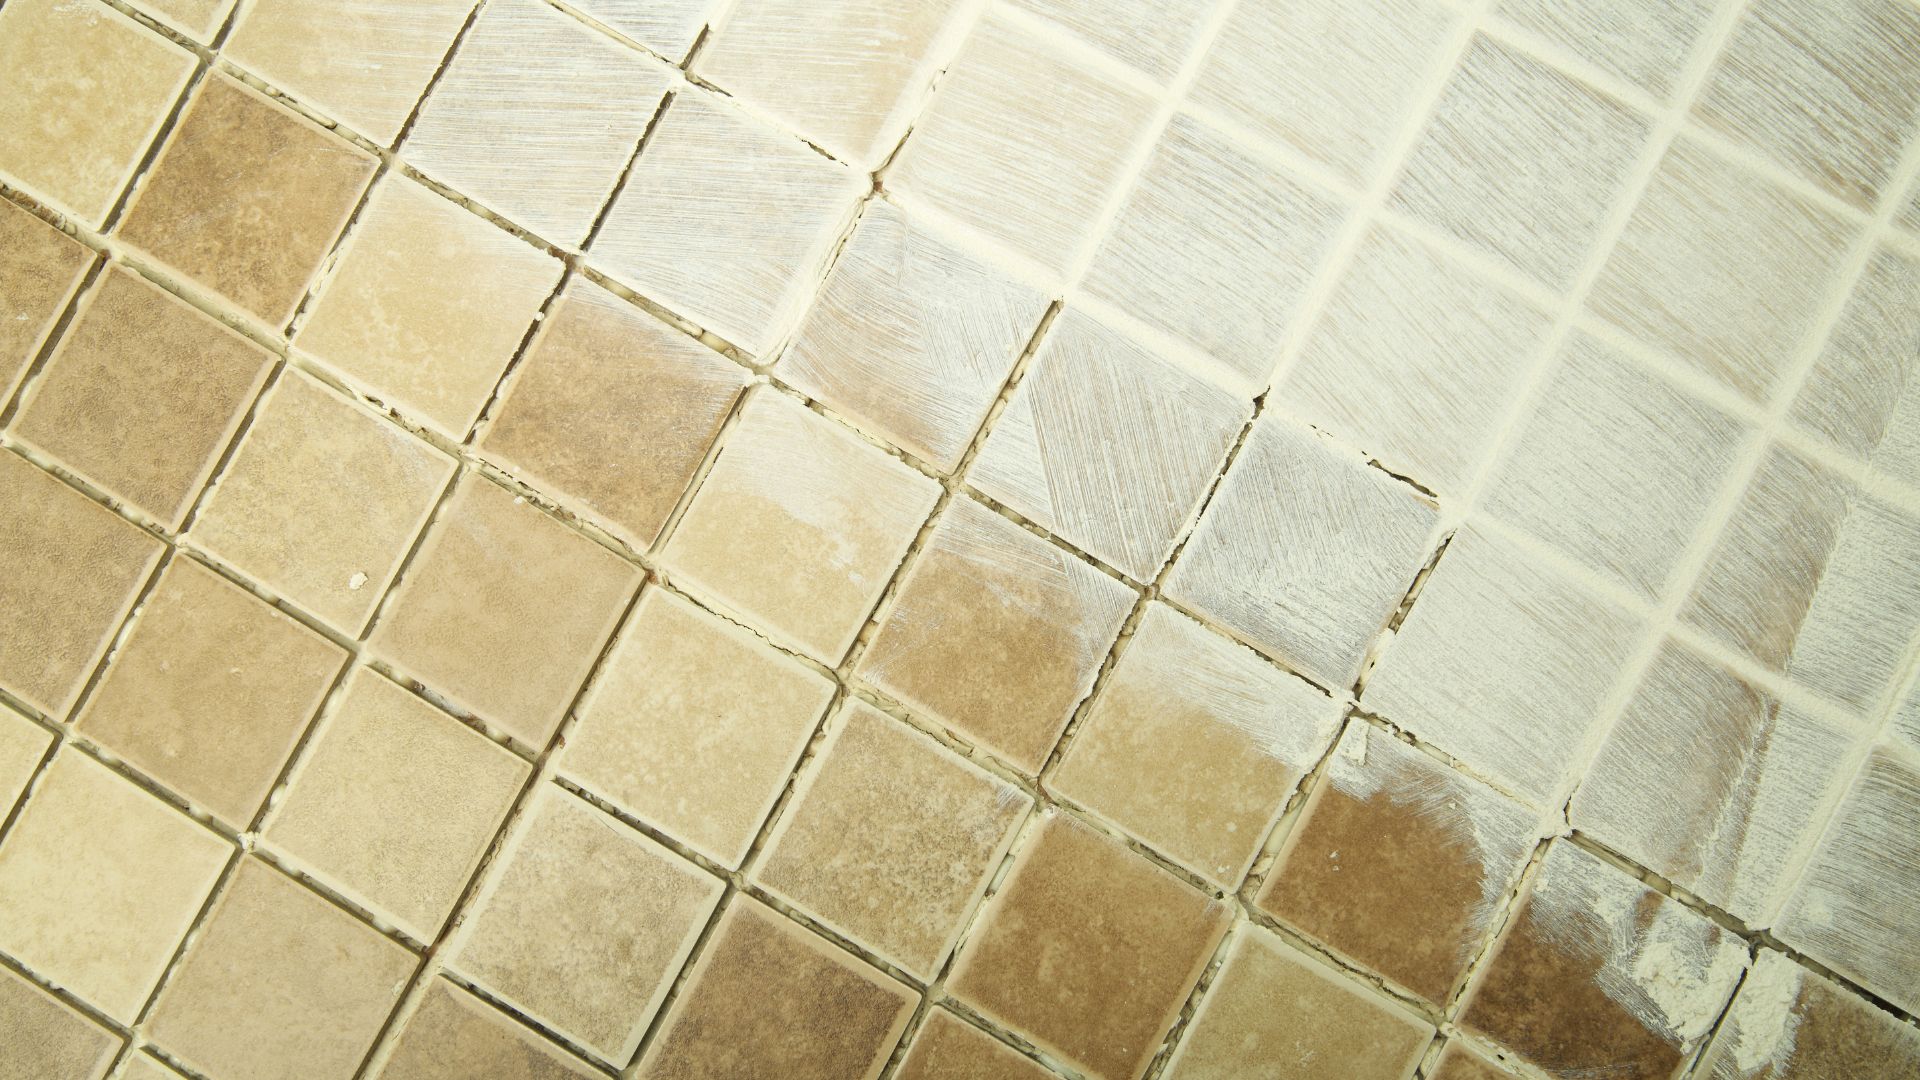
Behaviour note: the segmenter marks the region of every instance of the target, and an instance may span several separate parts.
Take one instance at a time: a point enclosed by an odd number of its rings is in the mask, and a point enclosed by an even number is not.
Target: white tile
[[[1790,420],[1826,443],[1882,473],[1920,485],[1920,260],[1883,245],[1870,259],[1793,406]]]
[[[687,56],[700,32],[716,9],[725,6],[718,0],[573,0],[572,6],[604,25],[677,63]]]
[[[1216,0],[1009,0],[1012,6],[1046,18],[1064,32],[1105,53],[1163,85],[1169,82],[1196,44],[1209,14],[1218,6]]]
[[[1501,0],[1495,15],[1516,27],[1531,32],[1663,101],[1669,99],[1688,58],[1719,4],[1715,0]]]

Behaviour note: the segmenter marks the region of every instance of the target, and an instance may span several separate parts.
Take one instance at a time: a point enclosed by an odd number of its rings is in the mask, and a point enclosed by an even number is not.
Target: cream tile
[[[1920,485],[1920,376],[1920,352],[1911,347],[1920,337],[1920,260],[1883,245],[1873,254],[1792,407],[1791,420],[1817,438],[1880,472]]]
[[[1920,673],[1916,673],[1916,678],[1910,683],[1904,698],[1894,709],[1886,732],[1894,739],[1902,740],[1913,750],[1920,751]]]
[[[0,1080],[45,1080],[50,1077],[102,1080],[123,1043],[117,1036],[12,971],[0,969],[0,1029],[8,1033],[7,1053],[0,1057]]]
[[[601,1075],[491,1005],[444,979],[436,979],[400,1034],[393,1053],[378,1077],[385,1080],[590,1080]]]
[[[1212,6],[1204,0],[1174,0],[1157,3],[1147,0],[1100,0],[1091,4],[1082,0],[1012,0],[1010,5],[1044,17],[1065,33],[1127,65],[1161,85],[1168,84],[1197,44]]]
[[[224,23],[237,0],[130,0],[132,5],[195,40],[204,43],[209,42]]]
[[[700,32],[717,6],[717,0],[580,0],[572,6],[673,62],[678,62],[687,56]]]
[[[182,1075],[163,1063],[157,1058],[148,1053],[128,1059],[128,1063],[119,1075],[119,1080],[184,1080]]]
[[[48,748],[52,745],[53,736],[10,708],[0,704],[0,817],[11,811],[40,765]]]
[[[81,283],[94,255],[91,251],[16,204],[0,198],[0,401],[9,399],[16,384],[53,329],[67,303]]]
[[[1683,69],[1717,8],[1711,0],[1503,0],[1494,11],[1497,17],[1518,28],[1530,32],[1665,102],[1671,99]]]
[[[1049,1080],[1054,1074],[944,1009],[934,1009],[928,1013],[896,1075],[897,1080]]]
[[[1714,1080],[1785,1080],[1790,1077],[1853,1077],[1892,1080],[1920,1071],[1920,1031],[1795,963],[1779,952],[1762,950],[1720,1028],[1697,1076]]]

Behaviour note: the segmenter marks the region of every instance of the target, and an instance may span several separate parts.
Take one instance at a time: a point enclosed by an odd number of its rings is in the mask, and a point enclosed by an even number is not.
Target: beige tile
[[[1013,6],[1043,17],[1060,31],[1136,70],[1138,74],[1165,86],[1197,43],[1212,7],[1204,0],[1096,0],[1013,0]]]
[[[575,279],[543,323],[505,388],[481,443],[483,454],[590,520],[600,523],[636,549],[648,549],[691,482],[749,374],[744,369],[617,296],[584,279]]]
[[[1447,1044],[1429,1076],[1433,1080],[1509,1080],[1520,1075],[1457,1039]]]
[[[130,1058],[120,1074],[119,1080],[184,1080],[183,1076],[149,1053]]]
[[[176,558],[165,570],[76,721],[76,728],[122,759],[238,830],[249,826],[346,659],[345,651],[189,558]]]
[[[949,977],[949,991],[958,999],[1076,1068],[1101,1080],[1132,1080],[1151,1060],[1231,920],[1228,908],[1157,868],[1123,845],[1063,816],[1051,816],[1031,835],[962,949]]]
[[[1844,1077],[1862,1080],[1897,1080],[1920,1073],[1920,1031],[1775,951],[1762,949],[1741,988],[1697,1074],[1711,1080],[1786,1080],[1791,1077]]]
[[[288,370],[266,396],[232,460],[215,483],[191,529],[191,539],[257,581],[350,634],[359,633],[425,522],[456,464],[450,458],[296,370]]]
[[[1920,356],[1910,343],[1920,339],[1920,306],[1912,302],[1920,292],[1920,257],[1907,255],[1883,242],[1871,256],[1791,408],[1791,419],[1817,439],[1882,473],[1920,485],[1920,376]]]
[[[1542,38],[1663,101],[1669,100],[1692,52],[1716,11],[1712,0],[1501,0],[1496,9],[1497,16],[1514,26]]]
[[[928,1013],[896,1075],[897,1080],[1051,1080],[1053,1073],[944,1009],[934,1009]]]
[[[915,995],[905,986],[746,896],[737,896],[723,915],[635,1075],[641,1080],[875,1080],[885,1064],[912,1012]]]
[[[539,748],[549,740],[642,578],[638,570],[495,484],[469,473],[442,509],[395,594],[395,605],[377,627],[370,642],[378,654],[519,741]]]
[[[0,198],[0,400],[6,400],[52,330],[67,303],[83,279],[93,257],[92,251],[12,202]]]
[[[0,818],[10,812],[25,790],[53,741],[52,735],[12,709],[0,704]]]
[[[117,1036],[12,971],[0,969],[0,1030],[7,1032],[7,1049],[0,1057],[0,1080],[47,1080],[52,1077],[75,1080],[102,1080],[122,1044]]]
[[[170,977],[147,1027],[147,1034],[164,1052],[212,1080],[349,1080],[371,1045],[417,964],[412,954],[269,866],[249,857],[244,859]]]
[[[418,940],[433,941],[477,867],[531,770],[525,762],[381,676],[361,668],[323,722],[275,808],[264,834],[269,845],[348,897],[375,911]]]
[[[543,784],[476,897],[451,954],[450,966],[522,1012],[617,1066],[630,1058],[723,892],[722,882],[555,785]]]
[[[343,249],[340,262],[299,333],[295,343],[379,399],[457,439],[466,436],[561,275],[559,261],[404,176],[389,174],[372,196]]]
[[[587,1080],[601,1075],[506,1014],[445,979],[435,979],[419,1007],[406,1022],[385,1067],[377,1074],[380,1080]]]
[[[0,930],[0,947],[22,964],[127,1024],[135,1019],[213,887],[232,849],[225,841],[78,751],[70,748],[51,764],[0,848],[0,909],[9,913]]]
[[[830,735],[797,788],[752,872],[754,882],[924,980],[933,980],[1008,848],[1032,801],[1022,792],[867,704],[855,701],[842,710]]]
[[[710,470],[666,544],[661,559],[675,579],[709,595],[778,642],[832,666],[843,658],[940,494],[938,484],[786,396],[765,387],[750,394]]]
[[[0,453],[0,505],[9,509],[0,519],[0,685],[38,709],[63,717],[162,552],[161,543],[12,453]]]
[[[800,662],[767,646],[750,632],[704,611],[665,589],[646,589],[601,672],[587,693],[559,760],[559,773],[716,862],[737,868],[782,790],[835,689],[833,682]]]
[[[1301,776],[1312,767],[1338,730],[1342,707],[1308,685],[1160,602],[1150,604],[1046,785],[1052,792],[1096,813],[1173,861],[1231,891],[1238,886]]]
[[[165,120],[195,67],[194,58],[104,4],[66,0],[18,0],[0,14],[0,142],[0,175],[98,229]]]
[[[152,516],[167,528],[177,529],[241,422],[268,372],[271,357],[264,349],[130,271],[115,267],[91,291],[39,377],[28,388],[11,431],[116,497]]]
[[[905,576],[856,672],[861,680],[1033,774],[1039,771],[1077,703],[1087,692],[1135,597],[1125,586],[970,499],[961,496],[951,503]]]
[[[371,155],[224,75],[214,75],[200,86],[132,203],[119,233],[126,241],[227,298],[272,328],[285,326],[373,175],[377,162]]]
[[[130,0],[132,5],[195,40],[204,43],[209,42],[224,23],[236,0]]]
[[[714,0],[582,0],[573,7],[672,62],[678,62],[686,57],[708,19],[720,5]]]

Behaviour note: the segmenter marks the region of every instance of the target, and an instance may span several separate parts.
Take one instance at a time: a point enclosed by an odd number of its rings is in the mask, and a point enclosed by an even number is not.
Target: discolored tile
[[[714,0],[580,0],[574,7],[620,34],[630,38],[673,63],[686,58],[708,18],[720,5]]]
[[[1024,793],[862,702],[846,706],[807,773],[803,775],[751,876],[757,884],[928,982],[936,975],[1009,846],[1032,801]]]
[[[516,833],[505,843],[455,942],[449,965],[513,1007],[618,1066],[628,1062],[723,892],[723,884],[639,833],[553,785],[542,784]]]
[[[1053,1073],[944,1009],[934,1009],[928,1013],[895,1077],[899,1080],[1050,1080]]]
[[[1455,1039],[1449,1042],[1436,1062],[1434,1070],[1428,1074],[1431,1080],[1511,1080],[1519,1074],[1506,1068],[1491,1058]]]
[[[118,1037],[14,972],[0,968],[0,1029],[8,1032],[8,1046],[0,1058],[0,1080],[47,1080],[50,1076],[76,1080],[101,1080],[106,1074],[122,1044]]]
[[[1037,773],[1080,699],[1090,690],[1096,672],[1135,599],[1128,588],[964,496],[953,500],[905,576],[856,672],[860,679],[1031,773]]]
[[[1137,1077],[1152,1058],[1231,920],[1227,907],[1164,872],[1120,844],[1066,817],[1052,816],[1030,837],[961,951],[948,979],[954,997],[1089,1075],[1106,1080]]]
[[[442,978],[435,980],[399,1035],[392,1055],[378,1075],[381,1080],[589,1080],[600,1075],[506,1014]]]
[[[1777,953],[1764,948],[1758,955],[1697,1074],[1711,1080],[1785,1080],[1790,1077],[1845,1077],[1860,1080],[1898,1080],[1920,1071],[1920,1031]]]
[[[1101,0],[1092,4],[1081,0],[1013,0],[1013,6],[1041,16],[1065,33],[1131,67],[1140,74],[1164,85],[1170,81],[1199,40],[1211,7],[1203,0]]]
[[[1920,351],[1913,348],[1920,336],[1920,259],[1883,244],[1870,258],[1790,410],[1791,420],[1816,438],[1881,473],[1920,485]]]
[[[1713,0],[1501,0],[1494,11],[1497,17],[1561,48],[1665,102],[1671,99],[1684,68],[1716,10]]]
[[[235,5],[237,0],[130,0],[133,6],[144,11],[196,41],[209,42],[222,25]]]
[[[51,333],[67,303],[81,283],[94,257],[92,251],[14,203],[0,198],[0,403],[10,398],[16,384]]]
[[[941,492],[937,483],[773,389],[758,389],[748,397],[715,462],[667,542],[660,558],[675,580],[695,586],[779,643],[833,666],[846,654]]]
[[[0,819],[10,812],[25,790],[53,741],[53,736],[10,708],[0,704]]]

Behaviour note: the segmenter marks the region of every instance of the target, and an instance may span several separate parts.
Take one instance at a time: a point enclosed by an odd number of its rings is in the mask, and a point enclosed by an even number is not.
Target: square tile
[[[436,978],[399,1035],[393,1053],[378,1075],[381,1080],[588,1080],[601,1075],[496,1008],[446,980]]]
[[[1174,0],[1156,3],[1151,0],[1100,0],[1091,4],[1082,0],[1012,0],[1012,6],[1043,17],[1060,30],[1162,85],[1169,84],[1198,42],[1213,6],[1205,0]]]
[[[243,440],[208,495],[190,531],[190,538],[250,577],[351,634],[360,632],[426,521],[456,464],[449,457],[299,371],[289,369],[264,397]]]
[[[1351,723],[1280,852],[1256,903],[1259,909],[1430,1002],[1443,1005],[1503,913],[1508,893],[1533,851],[1541,824],[1539,816],[1422,752],[1357,719]]]
[[[1124,585],[970,499],[960,497],[952,502],[901,582],[855,672],[864,682],[1031,773],[1037,775],[1078,702],[1086,695],[1136,596]]]
[[[1166,1074],[1172,1080],[1227,1080],[1255,1076],[1279,1080],[1307,1080],[1335,1076],[1356,1080],[1404,1080],[1411,1077],[1434,1033],[1431,1025],[1330,967],[1282,944],[1276,936],[1252,926],[1242,927],[1183,1038]]]
[[[50,764],[0,848],[0,909],[9,913],[0,931],[0,947],[23,965],[127,1024],[136,1018],[213,887],[232,849],[225,841],[75,749],[69,749]]]
[[[1920,485],[1920,351],[1913,348],[1920,335],[1920,260],[1883,245],[1874,252],[1790,410],[1791,421],[1823,442],[1885,474]]]
[[[468,883],[530,773],[526,763],[409,692],[367,669],[360,669],[321,725],[274,809],[264,833],[265,842],[319,880],[379,914],[419,941],[433,941]]]
[[[78,1080],[102,1080],[121,1047],[122,1039],[12,971],[0,969],[0,1029],[8,1032],[8,1052],[0,1062],[0,1080],[44,1080],[50,1076]]]
[[[236,830],[249,827],[346,660],[347,652],[189,558],[176,557],[162,574],[75,722],[78,731]]]
[[[1587,299],[1592,311],[1756,401],[1764,401],[1820,323],[1821,308],[1849,238],[1849,227],[1809,203],[1714,156],[1692,141],[1680,140],[1666,153]]]
[[[869,430],[943,470],[955,469],[1049,305],[1045,295],[935,238],[890,202],[870,201],[818,297],[773,372],[782,379]]]
[[[0,705],[0,819],[10,812],[25,790],[53,741],[52,735],[23,716],[4,705]]]
[[[130,271],[116,267],[108,270],[87,297],[43,370],[26,391],[11,431],[117,498],[143,511],[170,529],[177,529],[233,436],[268,373],[271,357],[264,349]]]
[[[1708,1080],[1784,1080],[1795,1076],[1883,1078],[1891,1080],[1920,1073],[1920,1031],[1775,951],[1761,949],[1697,1074]]]
[[[1684,68],[1717,9],[1713,0],[1536,0],[1500,0],[1495,16],[1560,48],[1664,102],[1671,100]]]
[[[939,496],[940,485],[770,387],[751,393],[690,505],[669,538],[660,558],[674,577],[713,597],[778,643],[833,666],[845,655]]]
[[[480,444],[484,454],[591,521],[596,521],[637,550],[649,548],[692,481],[749,375],[744,369],[631,304],[578,277],[545,319],[508,381]]]
[[[457,439],[463,439],[482,410],[560,278],[562,263],[465,209],[399,174],[390,174],[375,191],[342,249],[339,263],[301,327],[295,343],[379,399]]]
[[[1512,1080],[1521,1074],[1509,1069],[1492,1057],[1482,1053],[1456,1038],[1449,1042],[1436,1062],[1433,1071],[1428,1074],[1431,1080]]]
[[[150,1053],[128,1059],[128,1064],[120,1074],[120,1080],[186,1080],[181,1074],[164,1064]]]
[[[1314,764],[1338,730],[1342,707],[1305,683],[1164,604],[1150,603],[1047,783],[1048,790],[1111,821],[1129,835],[1229,892],[1238,886],[1299,780]]]
[[[570,5],[618,33],[635,41],[669,61],[677,63],[687,56],[714,9],[721,6],[717,0],[579,0]]]
[[[965,479],[976,489],[1140,581],[1150,581],[1171,553],[1179,532],[1191,518],[1251,411],[1249,398],[1210,383],[1070,308],[1055,318],[1028,371],[994,425]]]
[[[1409,486],[1345,453],[1318,435],[1274,413],[1258,422],[1216,491],[1165,584],[1167,595],[1217,622],[1323,685],[1344,690],[1354,684],[1368,651],[1402,601],[1436,541],[1437,509]]]
[[[1023,792],[868,705],[855,700],[844,709],[780,819],[751,875],[755,883],[926,981],[933,981],[1033,803]]]
[[[100,657],[164,548],[157,540],[12,453],[0,452],[0,522],[0,684],[35,708],[61,717]]]
[[[120,229],[122,239],[225,297],[275,330],[287,325],[374,173],[378,162],[370,154],[232,79],[216,73],[202,84],[134,198]]]
[[[690,89],[677,94],[624,184],[593,247],[594,264],[649,298],[752,355],[765,358],[804,308],[869,181],[867,177],[819,154],[799,140],[749,118],[736,107],[702,91]]]
[[[1053,1073],[945,1009],[935,1008],[928,1013],[895,1077],[899,1080],[1052,1080]]]
[[[146,12],[161,22],[202,43],[208,43],[225,22],[237,0],[130,0],[132,6]]]
[[[1065,272],[1092,235],[1139,139],[1144,139],[1156,105],[1144,91],[1086,67],[998,14],[989,11],[940,80],[939,88],[891,165],[886,186],[911,200],[953,217],[1053,272]]]
[[[833,682],[797,660],[771,648],[751,632],[705,612],[673,593],[648,587],[579,708],[579,720],[560,755],[559,773],[718,863],[737,868],[782,791],[835,690]]]
[[[449,965],[502,1001],[617,1066],[628,1062],[723,892],[723,883],[639,833],[554,785],[541,784],[516,831],[503,846],[453,943]]]
[[[610,197],[670,83],[669,69],[539,0],[502,0],[486,5],[431,91],[400,151],[408,163],[557,245],[579,246]]]
[[[94,259],[92,251],[16,204],[0,198],[0,401],[9,400],[17,381],[40,350]]]
[[[0,109],[0,174],[93,228],[99,228],[161,128],[195,67],[195,58],[102,3],[61,0],[17,0],[0,15]]]
[[[1362,706],[1404,727],[1536,806],[1549,803],[1571,767],[1639,631],[1631,614],[1591,595],[1563,575],[1506,542],[1470,525],[1456,534],[1365,683]]]
[[[1480,36],[1474,40],[1415,145],[1389,203],[1555,289],[1569,288],[1594,244],[1649,132],[1648,119],[1559,73]]]
[[[801,1080],[874,1080],[882,1070],[913,1010],[916,996],[909,988],[743,894],[727,907],[651,1047],[637,1065],[636,1080],[732,1077]]]
[[[169,978],[145,1031],[164,1052],[211,1080],[348,1080],[369,1050],[417,964],[414,955],[264,863],[245,857]]]
[[[369,640],[374,652],[524,745],[545,747],[642,579],[640,571],[497,485],[471,473],[462,479],[441,511],[395,594],[394,605]]]
[[[1256,393],[1266,388],[1283,334],[1346,214],[1344,207],[1322,193],[1297,182],[1185,115],[1172,119],[1088,268],[1083,287],[1160,330],[1205,350]]]

